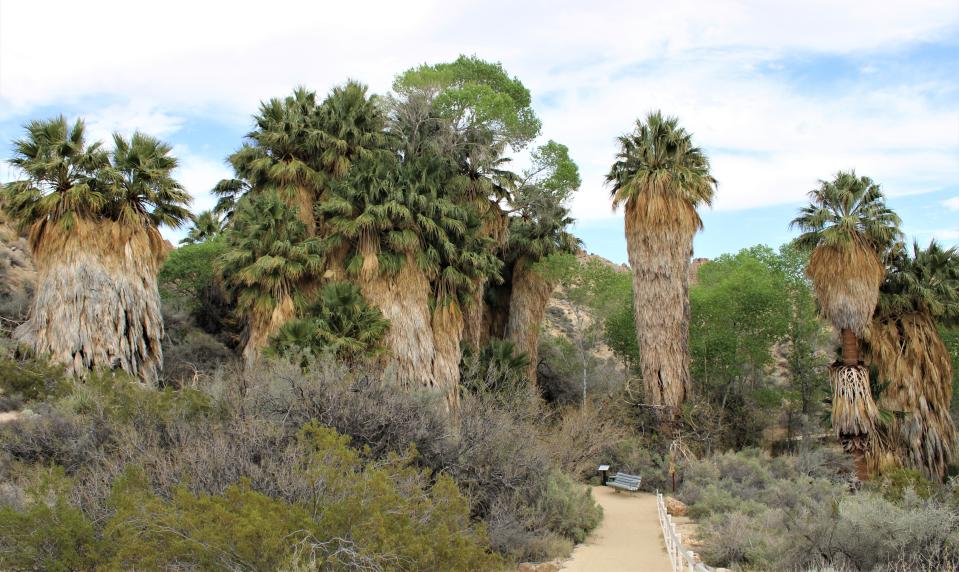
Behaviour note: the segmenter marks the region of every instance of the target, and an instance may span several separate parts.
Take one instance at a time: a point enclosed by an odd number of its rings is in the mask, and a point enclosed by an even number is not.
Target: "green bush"
[[[575,482],[563,473],[554,472],[549,475],[544,492],[538,503],[539,511],[547,527],[578,543],[585,541],[588,534],[599,525],[602,518],[602,508],[597,505],[592,497],[591,490]]]
[[[0,562],[4,569],[25,570],[41,570],[54,572],[92,569],[98,558],[99,545],[94,525],[80,510],[69,503],[66,497],[72,483],[64,477],[63,469],[56,468],[50,469],[39,469],[35,484],[27,491],[28,502],[24,507],[0,506]]]
[[[49,364],[45,360],[31,358],[21,359],[5,356],[0,356],[0,391],[5,396],[17,396],[27,401],[40,401],[61,396],[67,393],[71,385],[64,375],[62,367]]]

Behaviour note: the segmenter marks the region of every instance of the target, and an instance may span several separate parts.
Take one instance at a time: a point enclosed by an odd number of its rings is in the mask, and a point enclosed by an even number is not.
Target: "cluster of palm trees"
[[[504,339],[523,354],[516,359],[535,382],[539,328],[554,285],[537,265],[552,254],[577,251],[580,242],[567,231],[572,221],[564,205],[581,181],[565,146],[552,141],[531,151],[530,167],[519,173],[509,170],[509,153],[524,150],[541,132],[528,90],[499,65],[462,56],[455,62],[417,67],[398,76],[391,94],[381,98],[353,80],[333,89],[322,102],[306,88],[263,103],[242,146],[228,158],[236,177],[216,184],[217,208],[191,217],[188,195],[171,175],[177,164],[166,144],[137,131],[129,140],[115,134],[112,151],[85,140],[83,121],[70,125],[63,117],[29,123],[11,162],[25,177],[4,186],[3,206],[28,232],[40,282],[27,319],[15,332],[19,341],[82,375],[95,368],[122,369],[154,385],[161,367],[163,326],[156,277],[165,249],[157,226],[194,222],[183,244],[219,239],[227,245],[217,269],[245,327],[244,359],[252,365],[266,347],[329,347],[338,355],[372,354],[387,362],[401,384],[435,388],[456,408],[462,351]],[[956,433],[948,411],[953,371],[936,325],[959,323],[959,253],[934,244],[908,252],[901,242],[898,217],[887,206],[878,184],[853,172],[842,172],[810,193],[811,202],[792,223],[803,231],[797,242],[811,250],[808,272],[824,315],[841,335],[841,358],[832,367],[832,424],[838,438],[853,456],[862,479],[890,465],[910,465],[940,479],[955,453]],[[620,150],[607,176],[614,208],[623,205],[645,396],[670,431],[692,389],[688,361],[688,282],[693,236],[703,227],[697,208],[711,203],[717,187],[706,156],[676,119],[654,112],[619,139]]]
[[[857,474],[862,480],[890,467],[907,466],[921,470],[929,478],[942,479],[957,450],[956,432],[949,410],[952,394],[952,362],[936,326],[959,324],[959,252],[932,243],[925,250],[914,244],[911,257],[901,242],[900,218],[887,207],[878,183],[850,172],[839,172],[833,181],[824,181],[810,193],[811,202],[791,224],[803,231],[796,244],[811,250],[807,273],[818,296],[821,313],[841,335],[841,358],[830,367],[833,431],[854,460]],[[636,326],[646,401],[659,410],[667,431],[691,390],[687,348],[689,313],[688,274],[693,235],[703,226],[696,207],[710,203],[716,187],[707,158],[675,120],[654,112],[619,139],[621,149],[607,177],[614,207],[625,203],[625,229],[633,281]],[[870,367],[879,378],[870,380]]]
[[[3,206],[31,230],[31,244],[41,272],[41,286],[29,317],[16,336],[27,345],[82,374],[95,368],[123,369],[155,385],[161,364],[162,322],[155,278],[165,248],[156,227],[194,220],[183,245],[219,239],[226,247],[216,266],[221,282],[245,328],[242,356],[249,366],[271,345],[280,347],[328,345],[335,354],[365,349],[384,360],[402,384],[437,388],[455,408],[462,348],[505,337],[522,341],[521,348],[535,356],[537,331],[552,284],[528,285],[536,281],[535,263],[555,252],[572,251],[579,243],[565,230],[571,221],[563,204],[581,183],[566,147],[552,141],[532,151],[532,167],[520,174],[509,170],[510,153],[522,152],[541,132],[528,90],[499,65],[462,56],[454,62],[411,69],[397,77],[391,95],[378,97],[353,80],[333,89],[322,101],[306,88],[262,103],[242,146],[228,158],[236,176],[216,184],[217,208],[192,217],[186,209],[189,197],[171,176],[176,164],[167,145],[137,132],[129,142],[117,135],[111,153],[84,142],[82,121],[70,129],[63,118],[29,124],[12,163],[26,176],[5,186]],[[509,327],[493,325],[492,288],[508,299],[496,305]],[[348,324],[335,316],[331,304],[357,320]]]

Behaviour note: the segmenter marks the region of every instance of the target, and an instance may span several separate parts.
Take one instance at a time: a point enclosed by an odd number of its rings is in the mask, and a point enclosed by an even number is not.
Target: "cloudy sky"
[[[449,61],[462,53],[500,62],[530,88],[543,125],[543,137],[566,143],[582,171],[584,185],[571,205],[587,248],[618,262],[626,260],[621,214],[611,212],[603,177],[615,153],[615,137],[630,128],[634,119],[656,108],[677,116],[709,155],[720,187],[714,208],[703,213],[707,230],[696,239],[696,255],[710,257],[757,243],[777,245],[791,238],[787,225],[816,181],[850,167],[881,182],[909,235],[959,245],[959,4],[956,0],[776,1],[750,0],[586,2],[425,1],[385,2],[149,2],[48,2],[37,0],[0,0],[0,153],[5,157],[26,120],[57,115],[84,116],[95,137],[140,129],[173,143],[181,162],[178,177],[195,198],[194,211],[211,207],[210,187],[230,173],[222,159],[238,146],[261,99],[285,95],[299,84],[323,93],[350,77],[368,83],[375,92],[386,92],[396,74],[417,64]],[[17,175],[5,165],[0,168],[0,182]]]

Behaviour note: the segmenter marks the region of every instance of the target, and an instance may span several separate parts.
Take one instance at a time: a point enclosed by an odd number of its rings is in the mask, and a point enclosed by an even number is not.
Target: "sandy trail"
[[[592,571],[613,570],[621,572],[671,572],[660,529],[655,495],[648,493],[618,493],[609,487],[598,486],[592,488],[593,495],[604,511],[603,521],[584,543],[576,548],[562,569],[566,571]]]

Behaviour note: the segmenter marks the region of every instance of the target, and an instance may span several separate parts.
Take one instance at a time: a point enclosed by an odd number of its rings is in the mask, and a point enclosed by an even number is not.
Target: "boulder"
[[[687,516],[688,512],[688,507],[680,501],[670,496],[666,496],[664,501],[666,507],[667,513],[673,516]]]

